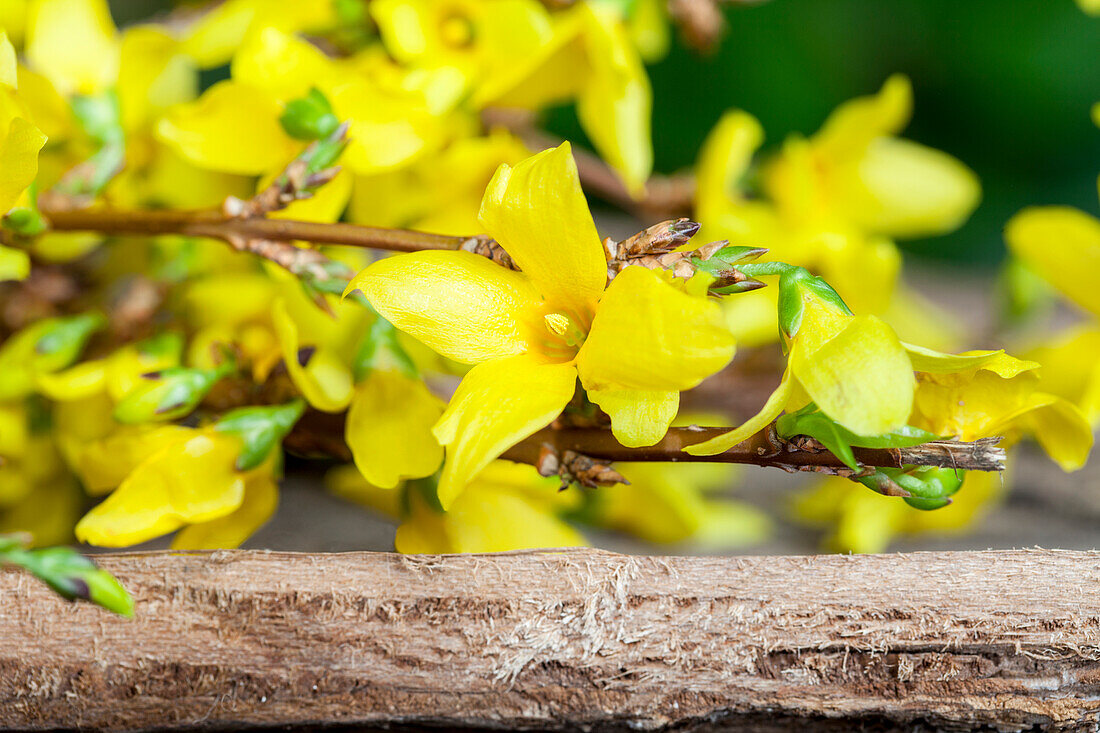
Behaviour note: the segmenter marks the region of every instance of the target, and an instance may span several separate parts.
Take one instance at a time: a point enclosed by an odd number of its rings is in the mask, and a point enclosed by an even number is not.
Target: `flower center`
[[[569,315],[560,311],[554,311],[543,316],[543,324],[546,330],[546,335],[541,344],[543,353],[556,359],[567,360],[574,358],[587,337],[587,332],[585,328]]]

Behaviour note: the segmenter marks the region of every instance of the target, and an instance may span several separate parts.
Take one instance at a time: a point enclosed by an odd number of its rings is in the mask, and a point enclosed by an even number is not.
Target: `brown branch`
[[[134,619],[122,619],[89,605],[69,605],[19,571],[0,571],[0,728],[22,730],[138,730],[312,729],[737,730],[1090,730],[1099,713],[1096,620],[1100,615],[1100,553],[1035,550],[802,557],[643,557],[576,549],[486,555],[402,556],[386,553],[308,554],[240,551],[118,554],[97,558],[128,587],[136,601]]]
[[[218,210],[127,210],[93,209],[73,210],[43,209],[42,213],[55,231],[91,231],[109,235],[152,236],[170,234],[220,239],[227,242],[233,239],[262,239],[272,241],[306,241],[316,244],[342,245],[405,252],[442,249],[457,249],[476,237],[447,236],[416,231],[365,226],[345,223],[327,223],[280,219],[230,217]]]

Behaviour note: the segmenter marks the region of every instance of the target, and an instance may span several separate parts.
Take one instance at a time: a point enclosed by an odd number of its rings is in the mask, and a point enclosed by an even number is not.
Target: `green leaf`
[[[852,449],[856,447],[882,449],[909,447],[940,439],[936,434],[911,426],[904,426],[892,432],[875,436],[860,436],[838,424],[826,415],[815,404],[810,403],[799,411],[781,416],[776,422],[776,431],[782,439],[789,439],[798,435],[804,435],[817,440],[852,470],[861,470]]]
[[[94,312],[53,319],[43,329],[34,346],[38,370],[44,371],[55,371],[71,365],[78,357],[91,336],[106,325],[106,319],[102,314]]]
[[[295,400],[284,405],[240,408],[227,413],[215,425],[216,430],[234,435],[242,441],[242,451],[236,463],[237,470],[246,471],[254,468],[263,463],[271,452],[293,428],[304,411],[304,401]]]
[[[112,89],[99,95],[75,95],[70,103],[75,117],[83,130],[97,145],[96,151],[79,166],[73,169],[54,186],[54,190],[70,196],[96,196],[125,165],[125,134],[122,127],[118,96]]]
[[[65,599],[90,601],[122,616],[131,617],[133,613],[133,599],[115,578],[95,565],[90,559],[67,547],[58,547],[29,550],[25,547],[28,537],[19,535],[0,535],[0,563],[21,567],[45,583]]]
[[[114,418],[120,422],[129,424],[175,420],[192,412],[201,402],[217,382],[234,371],[237,367],[230,360],[213,369],[206,369],[183,367],[173,367],[149,374],[143,375],[148,381],[134,388],[121,399],[114,411]]]
[[[398,332],[392,324],[380,315],[376,314],[376,318],[362,341],[356,354],[352,361],[352,369],[355,380],[360,381],[375,369],[396,369],[410,378],[419,378],[419,371],[412,359],[401,345],[397,336]]]
[[[802,320],[804,303],[803,296],[808,292],[826,302],[835,306],[848,315],[853,314],[836,291],[823,278],[813,275],[803,267],[794,267],[787,265],[780,277],[778,299],[778,313],[780,327],[788,337],[794,337],[798,331]],[[755,269],[746,270],[747,265],[740,268],[746,275],[755,276]]]

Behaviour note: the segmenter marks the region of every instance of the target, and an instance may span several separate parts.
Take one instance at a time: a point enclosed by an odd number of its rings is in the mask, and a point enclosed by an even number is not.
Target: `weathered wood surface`
[[[101,563],[124,581],[137,598],[136,619],[123,621],[89,605],[67,605],[17,571],[0,571],[0,727],[112,729],[320,725],[654,729],[669,726],[830,729],[901,727],[1092,728],[1100,716],[1100,553],[1044,550],[863,556],[700,558],[633,557],[580,549],[473,556],[401,556],[379,553],[318,555],[254,552],[104,555]]]

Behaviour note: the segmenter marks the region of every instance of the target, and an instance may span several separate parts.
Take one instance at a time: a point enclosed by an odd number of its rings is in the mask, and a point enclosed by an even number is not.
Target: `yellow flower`
[[[747,197],[742,184],[764,136],[758,121],[743,111],[728,111],[707,138],[697,162],[696,210],[706,239],[729,239],[732,244],[767,247],[771,258],[806,267],[826,278],[856,311],[885,315],[893,302],[901,257],[891,237],[914,237],[947,232],[961,224],[977,204],[980,191],[975,176],[951,156],[896,137],[911,114],[911,89],[905,77],[891,76],[877,96],[855,99],[840,106],[812,138],[790,137],[778,153],[759,166],[763,197]],[[747,308],[749,301],[763,301],[769,297],[763,291],[728,300],[728,309]]]
[[[226,0],[202,15],[198,21],[188,28],[183,41],[184,50],[204,68],[213,68],[227,63],[247,39],[268,27],[287,33],[322,30],[332,25],[336,19],[333,0],[297,0],[293,2],[272,2],[268,0]]]
[[[573,397],[578,376],[590,398],[611,415],[615,436],[627,446],[657,443],[676,414],[679,390],[691,388],[726,364],[733,354],[733,340],[721,325],[718,306],[675,289],[649,269],[628,267],[606,288],[606,263],[567,143],[510,167],[502,165],[485,193],[480,218],[487,232],[508,251],[523,272],[510,271],[471,253],[437,251],[400,255],[379,261],[359,274],[348,287],[359,288],[384,318],[449,359],[476,365],[465,377],[435,429],[436,438],[449,449],[438,495],[447,508],[472,478],[511,445],[550,423]]]
[[[538,0],[376,0],[369,7],[385,46],[399,62],[417,66],[454,66],[473,79],[511,72],[516,65],[524,62],[532,50],[546,42],[551,34],[549,13]]]
[[[1005,239],[1011,252],[1073,302],[1095,317],[1100,317],[1100,289],[1096,288],[1092,275],[1100,269],[1100,219],[1074,208],[1059,206],[1025,208],[1010,220],[1005,230]]]
[[[109,88],[115,81],[119,68],[119,47],[116,37],[116,31],[106,0],[36,0],[30,5],[27,29],[26,55],[32,66],[45,75],[62,94],[94,94]]]
[[[38,174],[38,155],[46,140],[45,135],[29,120],[30,112],[25,101],[18,91],[19,77],[15,61],[15,52],[6,34],[0,29],[0,168],[3,172],[0,182],[0,217],[9,211]],[[24,251],[0,246],[0,281],[25,277],[29,269],[29,259]]]
[[[401,169],[356,178],[349,208],[349,218],[354,222],[368,225],[415,229],[453,235],[468,235],[479,230],[477,218],[483,192],[500,164],[514,165],[531,154],[518,138],[501,129],[487,135],[456,140],[438,153]]]
[[[443,459],[443,450],[432,434],[431,429],[443,411],[443,402],[430,392],[421,380],[407,376],[394,369],[375,368],[356,388],[348,410],[345,436],[357,466],[367,481],[381,488],[395,488],[403,479],[427,476],[436,471]]]
[[[732,483],[734,467],[723,464],[649,463],[623,463],[615,465],[630,481],[629,485],[619,484],[586,494],[588,505],[581,510],[580,516],[587,523],[623,531],[654,543],[675,543],[689,541],[695,546],[713,550],[728,549],[760,542],[770,530],[770,521],[761,511],[743,503],[712,498],[709,494],[716,489],[728,488]]]
[[[407,72],[392,80],[373,67],[387,62],[376,56],[366,69],[327,56],[312,44],[269,26],[252,33],[235,53],[231,68],[232,78],[212,86],[195,102],[174,107],[160,120],[156,132],[159,139],[195,165],[212,170],[245,175],[269,175],[283,167],[303,146],[284,130],[279,120],[286,103],[317,87],[329,101],[337,117],[350,123],[350,143],[341,160],[354,172],[366,175],[397,168],[441,146],[457,130],[466,129],[449,108],[435,108],[430,90],[410,83]]]
[[[471,485],[457,498],[445,513],[433,508],[418,491],[410,491],[410,515],[397,529],[394,546],[401,553],[439,553],[494,552],[528,548],[584,546],[588,543],[578,532],[558,517],[556,506],[559,502],[554,481],[541,478],[532,467],[499,460],[488,465]]]
[[[567,11],[555,14],[552,35],[547,42],[529,50],[524,63],[515,64],[509,73],[488,81],[476,92],[475,105],[535,110],[574,99],[580,124],[598,152],[619,174],[629,190],[636,195],[641,194],[652,167],[651,121],[652,91],[643,63],[619,15],[614,9],[583,1]]]
[[[915,385],[912,366],[905,348],[891,328],[875,316],[854,316],[827,285],[799,268],[783,275],[780,286],[780,319],[784,326],[788,349],[788,364],[779,386],[771,395],[759,413],[734,430],[699,444],[688,446],[685,451],[694,455],[711,455],[725,451],[761,430],[786,409],[791,410],[812,401],[829,417],[858,435],[873,436],[886,433],[905,425],[911,410]],[[790,294],[790,302],[784,302],[786,292]]]
[[[1024,353],[1025,357],[1042,365],[1041,374],[1041,386],[1044,391],[1067,399],[1078,406],[1095,429],[1100,423],[1100,330],[1095,323],[1070,329],[1058,334],[1050,340]]]
[[[236,466],[242,447],[239,438],[218,430],[177,428],[178,432],[169,439],[159,431],[152,431],[145,437],[154,440],[153,448],[108,497],[84,516],[75,527],[78,540],[101,546],[120,547],[140,543],[190,525],[196,525],[176,538],[177,546],[194,547],[206,542],[235,546],[267,519],[274,507],[275,462],[272,458],[250,471],[239,471]]]
[[[1080,410],[1067,400],[1039,390],[1038,364],[1017,359],[1000,352],[967,352],[960,357],[977,357],[978,361],[956,367],[946,364],[941,369],[932,364],[918,364],[918,385],[911,424],[939,435],[956,436],[963,441],[1002,434],[1012,443],[1026,434],[1034,436],[1050,457],[1065,471],[1077,470],[1084,465],[1093,443],[1092,427]]]

